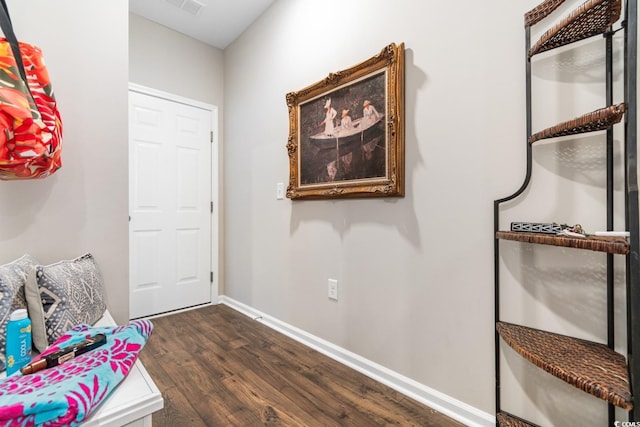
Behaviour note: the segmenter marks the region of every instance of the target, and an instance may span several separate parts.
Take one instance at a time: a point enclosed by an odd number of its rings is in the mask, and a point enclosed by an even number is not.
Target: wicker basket
[[[535,427],[535,425],[526,422],[509,414],[503,412],[499,412],[496,416],[497,425],[500,427]]]
[[[567,17],[558,24],[543,34],[539,41],[529,50],[529,57],[542,52],[565,45],[599,34],[603,33],[615,22],[619,19],[621,11],[621,0],[588,0],[575,10]]]
[[[525,27],[529,27],[535,24],[543,19],[553,12],[556,8],[562,4],[566,0],[547,0],[542,3],[530,11],[525,14]]]
[[[597,131],[606,129],[617,123],[621,120],[626,108],[625,103],[620,104],[600,109],[569,121],[557,125],[544,130],[533,135],[529,139],[529,143],[533,143],[540,140],[550,138],[578,134]]]
[[[599,236],[589,236],[582,238],[558,235],[551,235],[538,233],[503,231],[499,231],[495,233],[497,239],[511,240],[525,243],[540,244],[589,250],[614,254],[627,255],[630,251],[630,246],[628,241],[623,237]]]
[[[503,322],[498,322],[496,327],[503,340],[518,353],[532,363],[558,378],[594,396],[598,397],[626,410],[631,410],[633,406],[628,379],[626,363],[624,356],[611,350],[605,345]]]

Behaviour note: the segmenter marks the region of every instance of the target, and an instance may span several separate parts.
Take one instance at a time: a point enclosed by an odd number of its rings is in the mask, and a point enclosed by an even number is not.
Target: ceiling
[[[249,26],[272,4],[275,0],[129,0],[129,8],[131,12],[220,49],[224,49],[239,36]]]

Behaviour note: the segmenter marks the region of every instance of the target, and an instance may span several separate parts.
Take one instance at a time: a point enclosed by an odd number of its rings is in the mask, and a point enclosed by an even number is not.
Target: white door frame
[[[211,154],[211,199],[212,205],[211,224],[211,254],[210,265],[212,274],[211,291],[211,303],[217,303],[219,299],[219,221],[220,215],[219,192],[219,139],[218,116],[218,107],[214,105],[187,98],[181,96],[130,82],[128,86],[129,91],[160,98],[194,107],[206,110],[211,112],[212,145]],[[129,282],[129,291],[131,285]]]

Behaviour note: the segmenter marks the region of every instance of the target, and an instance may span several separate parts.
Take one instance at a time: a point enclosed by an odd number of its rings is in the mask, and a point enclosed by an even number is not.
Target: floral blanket
[[[153,325],[148,320],[137,320],[123,326],[113,327],[92,327],[81,325],[75,327],[57,340],[40,357],[81,341],[100,332],[108,336],[106,344],[53,368],[46,369],[30,375],[15,374],[0,383],[0,426],[6,427],[11,426],[29,427],[34,426],[52,427],[57,426],[76,426],[89,417],[126,376],[137,359],[139,353],[153,331]]]

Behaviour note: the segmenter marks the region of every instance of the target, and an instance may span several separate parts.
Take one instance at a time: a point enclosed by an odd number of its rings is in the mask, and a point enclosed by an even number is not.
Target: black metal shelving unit
[[[494,260],[495,282],[495,364],[496,424],[502,426],[528,426],[534,424],[516,415],[505,412],[501,406],[501,388],[500,341],[504,341],[525,359],[555,376],[584,391],[609,402],[609,425],[613,425],[616,406],[628,411],[630,421],[640,421],[640,413],[633,410],[640,405],[640,371],[640,263],[637,168],[637,0],[614,0],[589,0],[578,4],[565,18],[545,32],[535,44],[531,44],[531,28],[546,18],[566,0],[545,0],[525,15],[526,107],[526,172],[524,182],[517,191],[506,197],[494,201]],[[503,231],[499,230],[501,204],[519,198],[529,185],[532,177],[532,144],[538,141],[563,136],[606,130],[607,200],[607,230],[613,230],[614,202],[614,181],[613,126],[624,118],[625,225],[630,234],[629,238],[613,237],[592,237],[582,238],[516,231]],[[607,313],[602,318],[607,324],[607,344],[601,344],[505,322],[500,317],[500,240],[512,240],[532,244],[552,245],[607,253]],[[595,36],[605,37],[606,79],[605,107],[536,133],[532,134],[532,56]],[[623,356],[614,350],[614,256],[626,256],[627,354]],[[624,31],[624,103],[613,105],[613,69],[612,38],[617,31]],[[620,18],[624,5],[624,18]]]

